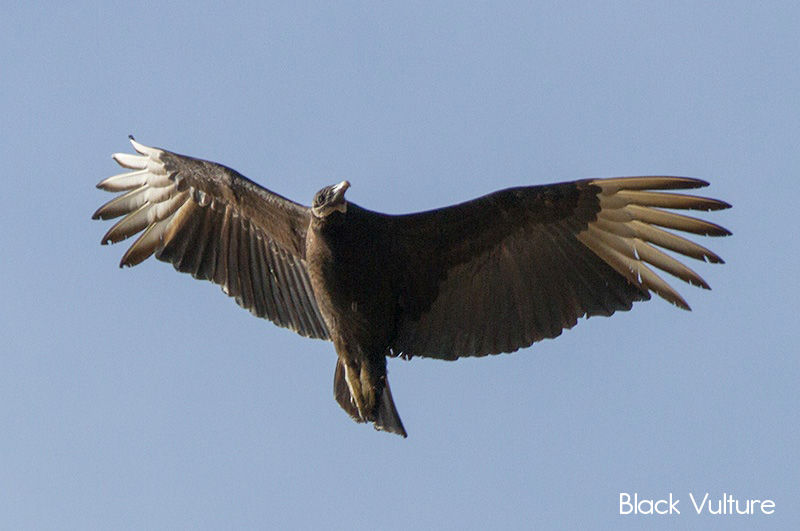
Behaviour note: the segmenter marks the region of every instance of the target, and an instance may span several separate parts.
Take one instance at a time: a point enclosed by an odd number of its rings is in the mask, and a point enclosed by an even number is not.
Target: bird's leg
[[[345,379],[349,388],[351,395],[362,421],[373,421],[375,416],[376,400],[375,389],[370,377],[369,368],[366,364],[353,364],[345,362]]]
[[[370,421],[374,421],[378,397],[376,394],[376,386],[379,384],[374,380],[368,363],[362,363],[360,373],[362,400],[364,401],[364,412]]]

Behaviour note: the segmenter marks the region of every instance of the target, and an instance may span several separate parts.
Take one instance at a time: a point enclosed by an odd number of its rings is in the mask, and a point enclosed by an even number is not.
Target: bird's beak
[[[347,209],[347,203],[344,197],[345,192],[350,186],[349,181],[345,180],[333,187],[333,198],[332,202],[336,205],[335,210],[345,213]]]
[[[333,187],[334,197],[336,200],[342,198],[345,192],[350,186],[349,181],[345,180]]]

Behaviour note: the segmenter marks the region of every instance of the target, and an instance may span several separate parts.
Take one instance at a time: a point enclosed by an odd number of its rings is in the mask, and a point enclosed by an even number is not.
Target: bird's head
[[[314,216],[319,219],[325,218],[336,211],[345,213],[347,209],[347,202],[344,197],[345,192],[350,186],[349,182],[345,180],[340,183],[322,188],[314,197],[311,209]]]

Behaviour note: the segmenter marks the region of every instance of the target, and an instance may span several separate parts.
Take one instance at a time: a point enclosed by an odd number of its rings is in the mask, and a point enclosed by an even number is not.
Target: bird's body
[[[397,306],[393,296],[395,289],[383,259],[387,256],[388,242],[381,236],[386,233],[380,229],[379,219],[350,203],[346,212],[333,214],[323,218],[312,218],[307,238],[306,257],[311,283],[320,311],[329,330],[339,359],[335,375],[334,390],[338,402],[355,420],[375,422],[377,427],[405,435],[405,431],[394,409],[386,378],[386,356],[390,355],[389,346],[396,332]],[[385,414],[377,410],[386,391],[386,406],[392,406]]]
[[[723,262],[715,253],[663,228],[714,236],[730,234],[722,226],[662,209],[716,210],[730,207],[723,201],[671,192],[708,185],[701,180],[679,177],[640,177],[586,180],[502,190],[462,204],[398,217],[369,211],[343,199],[348,181],[321,189],[309,209],[273,193],[224,166],[131,142],[141,155],[116,154],[117,162],[133,171],[103,180],[97,187],[124,194],[102,206],[93,217],[104,219],[125,216],[103,237],[103,243],[114,243],[143,231],[122,258],[121,265],[135,265],[153,254],[181,271],[214,282],[250,312],[309,337],[333,340],[338,357],[334,380],[335,399],[354,419],[405,436],[387,381],[386,357],[426,356],[447,360],[513,351],[558,335],[582,318],[630,309],[633,302],[649,299],[651,290],[679,307],[689,309],[684,299],[645,264],[650,264],[704,289],[709,286],[688,267],[656,247],[708,262]]]

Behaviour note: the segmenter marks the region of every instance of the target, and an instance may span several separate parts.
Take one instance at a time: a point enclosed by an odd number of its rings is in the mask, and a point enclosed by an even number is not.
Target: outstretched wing
[[[305,237],[310,218],[309,209],[273,193],[225,166],[141,145],[130,138],[138,155],[115,153],[114,158],[122,167],[134,170],[102,180],[96,187],[111,192],[125,192],[98,209],[93,216],[94,220],[122,217],[103,237],[102,244],[115,243],[142,232],[121,259],[120,267],[136,265],[154,254],[157,259],[171,263],[177,270],[217,284],[240,305],[253,313],[305,336],[328,339],[329,335],[319,311],[309,280],[305,258]]]
[[[718,263],[723,261],[711,251],[663,228],[711,236],[729,235],[728,230],[708,222],[661,209],[717,210],[730,207],[727,203],[713,199],[660,191],[703,187],[709,183],[695,179],[675,177],[633,177],[589,180],[504,190],[448,208],[404,216],[386,216],[392,240],[401,311],[393,353],[404,357],[421,356],[449,359],[514,351],[546,338],[554,338],[583,316],[606,315],[631,308],[633,301],[649,299],[651,291],[683,309],[690,309],[684,299],[646,264],[656,267],[691,284],[708,289],[706,282],[688,267],[656,247],[661,247],[685,256]]]

